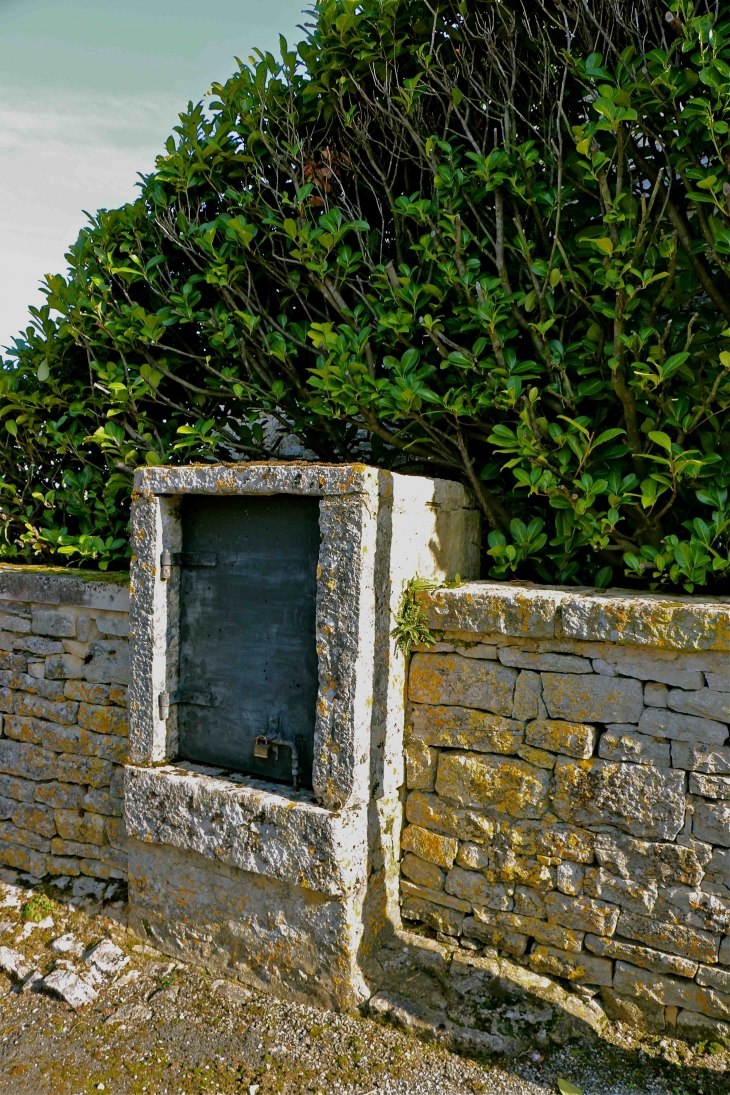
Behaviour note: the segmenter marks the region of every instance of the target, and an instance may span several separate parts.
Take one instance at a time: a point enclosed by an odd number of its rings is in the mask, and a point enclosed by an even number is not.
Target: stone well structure
[[[416,574],[443,580],[479,572],[479,521],[464,489],[456,483],[397,475],[362,465],[256,464],[152,469],[137,473],[132,520],[130,750],[125,786],[125,814],[128,834],[131,921],[164,949],[230,970],[254,984],[325,1005],[347,1007],[370,995],[362,973],[366,959],[397,921],[397,867],[400,834],[405,667],[389,635],[405,581]],[[316,675],[311,791],[179,759],[178,712],[181,703],[216,703],[180,689],[181,643],[190,641],[190,624],[181,639],[181,572],[186,565],[208,566],[212,552],[188,552],[185,538],[187,498],[239,499],[278,497],[315,500],[319,515],[315,621]],[[226,683],[212,646],[202,653],[219,685]],[[239,688],[242,730],[256,685]],[[261,558],[250,582],[277,560]],[[215,711],[197,716],[216,732]],[[274,690],[286,689],[286,672]],[[241,554],[223,565],[239,566]]]

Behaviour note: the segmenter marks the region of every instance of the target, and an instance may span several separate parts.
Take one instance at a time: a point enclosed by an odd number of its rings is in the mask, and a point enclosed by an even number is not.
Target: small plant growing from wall
[[[358,460],[463,480],[473,491],[487,527],[489,575],[564,583],[727,590],[730,578],[728,488],[730,477],[730,5],[699,0],[598,0],[594,3],[511,0],[491,5],[452,0],[320,0],[300,44],[256,57],[215,89],[208,107],[190,104],[133,204],[96,214],[70,250],[68,272],[47,278],[47,303],[15,343],[0,381],[1,555],[125,566],[128,501],[133,470],[138,465],[275,457],[284,431],[324,461]]]

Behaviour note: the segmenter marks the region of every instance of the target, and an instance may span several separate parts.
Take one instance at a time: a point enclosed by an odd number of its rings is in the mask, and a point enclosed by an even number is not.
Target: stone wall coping
[[[562,639],[621,643],[689,651],[710,650],[730,652],[730,597],[694,596],[609,588],[604,590],[482,581],[474,581],[455,588],[420,592],[418,597],[427,612],[429,627],[440,632],[465,632],[537,639]]]
[[[86,571],[64,571],[60,568],[46,568],[0,564],[0,601],[23,601],[32,603],[96,609],[113,612],[129,612],[129,580],[127,573],[115,575],[113,580],[108,576],[98,572]]]

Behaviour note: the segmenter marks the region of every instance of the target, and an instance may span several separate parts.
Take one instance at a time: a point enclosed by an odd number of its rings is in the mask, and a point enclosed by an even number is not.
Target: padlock
[[[269,759],[269,744],[265,735],[261,735],[254,740],[254,757],[262,759]]]

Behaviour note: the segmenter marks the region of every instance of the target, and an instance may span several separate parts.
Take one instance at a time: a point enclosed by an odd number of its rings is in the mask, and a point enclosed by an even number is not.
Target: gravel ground
[[[0,946],[23,954],[26,965],[44,975],[63,964],[89,981],[91,969],[80,954],[57,955],[50,948],[54,940],[71,932],[79,951],[107,937],[121,949],[118,972],[97,976],[96,998],[79,1012],[39,991],[20,991],[19,978],[0,973],[0,1095],[142,1095],[470,1095],[544,1095],[558,1091],[559,1078],[570,1080],[586,1095],[624,1095],[644,1091],[659,1095],[719,1095],[730,1091],[730,1054],[717,1045],[692,1048],[673,1039],[636,1038],[618,1029],[612,1040],[556,1048],[543,1054],[536,1050],[517,1060],[468,1060],[358,1015],[337,1015],[306,1006],[288,1004],[217,977],[214,973],[172,962],[126,932],[124,895],[119,885],[104,886],[84,878],[60,891],[0,870]]]

